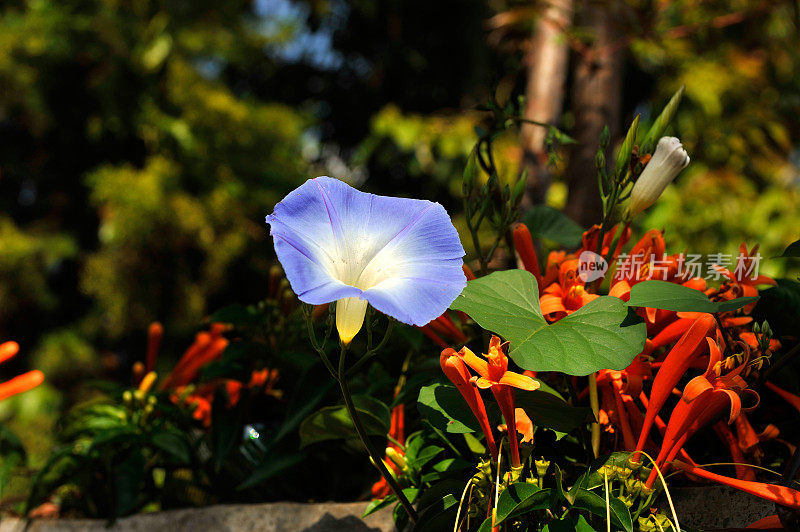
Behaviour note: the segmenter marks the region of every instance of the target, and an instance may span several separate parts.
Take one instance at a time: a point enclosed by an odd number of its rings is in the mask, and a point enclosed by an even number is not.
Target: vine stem
[[[412,522],[416,523],[418,518],[416,511],[403,493],[402,490],[386,467],[381,456],[377,452],[369,439],[367,434],[360,420],[347,383],[347,377],[345,369],[345,363],[347,348],[342,346],[339,362],[337,379],[344,399],[347,410],[353,423],[355,429],[363,445],[367,451],[372,461],[388,484],[408,514]]]
[[[593,453],[595,458],[599,457],[600,445],[600,439],[601,435],[600,430],[600,426],[597,420],[599,412],[599,402],[597,385],[596,374],[594,372],[589,375],[589,393],[590,403],[595,419],[591,427],[591,444]]]

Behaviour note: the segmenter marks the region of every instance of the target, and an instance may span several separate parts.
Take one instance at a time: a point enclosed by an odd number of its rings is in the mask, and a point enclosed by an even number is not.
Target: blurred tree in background
[[[0,339],[16,339],[55,384],[74,382],[75,372],[100,372],[98,349],[113,350],[104,367],[126,369],[143,354],[144,331],[149,321],[162,320],[169,335],[182,337],[214,309],[229,303],[258,301],[263,295],[273,250],[263,219],[280,197],[307,178],[326,174],[346,179],[372,192],[428,198],[441,202],[460,224],[460,176],[485,114],[476,109],[492,95],[501,103],[520,102],[526,117],[556,124],[580,142],[559,151],[559,164],[549,165],[544,130],[530,126],[498,138],[496,158],[509,181],[525,168],[529,176],[528,203],[545,202],[565,210],[581,224],[593,223],[597,134],[606,124],[618,140],[621,126],[640,113],[645,127],[675,88],[686,84],[686,97],[671,133],[681,137],[694,162],[641,224],[667,228],[671,247],[698,253],[735,253],[740,239],[762,244],[762,255],[774,255],[798,236],[800,79],[794,74],[800,64],[796,1],[528,0],[382,0],[264,0],[217,2],[178,0],[9,0],[0,9]]]

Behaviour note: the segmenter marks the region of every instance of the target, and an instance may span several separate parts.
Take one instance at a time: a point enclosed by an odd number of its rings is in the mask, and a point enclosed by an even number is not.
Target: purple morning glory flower
[[[441,315],[467,284],[462,268],[463,247],[447,213],[440,204],[428,201],[380,196],[359,191],[339,180],[327,177],[319,177],[307,181],[280,201],[266,220],[270,225],[276,252],[291,285],[300,300],[310,304],[322,304],[336,301],[336,323],[342,343],[348,344],[361,328],[368,303],[378,310],[407,324],[423,325]]]

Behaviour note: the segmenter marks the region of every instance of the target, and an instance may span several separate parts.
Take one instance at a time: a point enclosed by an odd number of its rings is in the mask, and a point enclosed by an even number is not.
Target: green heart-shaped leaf
[[[607,296],[600,297],[552,325],[548,325],[540,310],[537,283],[532,274],[523,270],[510,270],[494,273],[468,283],[466,288],[451,305],[452,309],[465,312],[481,326],[500,335],[511,343],[510,357],[523,368],[535,371],[557,371],[572,375],[585,375],[601,369],[623,370],[643,348],[646,338],[646,327],[643,321],[618,298]]]
[[[455,386],[439,383],[421,387],[418,399],[417,407],[421,415],[436,428],[445,432],[461,434],[481,431],[478,421],[468,408],[464,399]],[[495,417],[492,411],[489,405],[489,416]]]
[[[498,525],[502,523],[505,519],[527,512],[539,509],[549,508],[552,494],[550,489],[541,489],[536,485],[524,482],[520,482],[511,485],[501,493],[497,506],[496,523]]]
[[[779,257],[791,257],[795,258],[800,257],[800,240],[798,240],[789,245]]]
[[[610,516],[613,524],[622,528],[627,532],[633,532],[633,525],[631,515],[629,510],[621,500],[614,496],[609,497],[608,506],[605,499],[599,495],[591,491],[583,489],[579,489],[576,494],[573,506],[575,508],[586,510],[602,518],[606,518],[609,506],[610,508]]]
[[[677,284],[658,280],[649,280],[632,286],[628,306],[648,307],[652,308],[683,312],[702,312],[709,313],[733,311],[759,299],[758,297],[743,297],[727,301],[713,302],[701,291]]]
[[[551,240],[561,245],[566,246],[571,248],[580,245],[584,229],[570,218],[560,211],[552,207],[544,205],[538,205],[532,207],[524,216],[523,221],[534,236],[541,237]]]

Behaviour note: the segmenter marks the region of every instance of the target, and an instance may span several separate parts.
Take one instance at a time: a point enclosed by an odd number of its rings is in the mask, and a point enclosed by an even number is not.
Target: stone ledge
[[[115,531],[124,532],[151,532],[165,530],[172,532],[183,532],[212,531],[216,532],[235,531],[281,532],[286,531],[329,532],[343,531],[362,532],[392,532],[394,528],[391,511],[385,510],[377,512],[362,520],[361,516],[368,503],[296,503],[281,502],[250,505],[220,505],[202,508],[185,509],[135,515],[119,519],[112,527],[107,528],[104,520],[80,519],[33,520],[26,532],[74,532],[80,531],[97,532]],[[26,521],[14,518],[3,518],[0,522],[0,532],[25,532]]]

